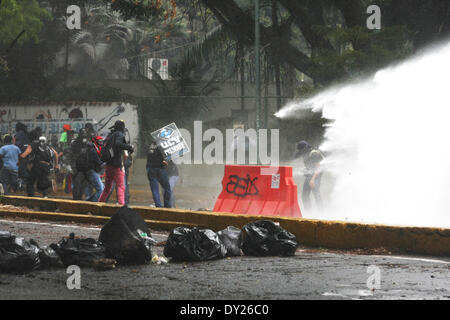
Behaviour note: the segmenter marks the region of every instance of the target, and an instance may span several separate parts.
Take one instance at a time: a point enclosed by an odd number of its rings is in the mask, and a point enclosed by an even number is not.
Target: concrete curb
[[[50,212],[34,211],[20,211],[4,209],[0,209],[0,217],[34,219],[38,220],[63,222],[82,223],[100,225],[104,224],[111,218],[104,216],[98,216],[83,214],[55,213]],[[198,226],[187,223],[168,221],[163,221],[145,220],[150,229],[155,230],[166,231],[170,231],[179,226],[190,227]]]
[[[300,244],[309,246],[339,249],[376,248],[382,248],[408,253],[438,256],[450,256],[450,229],[421,227],[405,227],[358,223],[353,223],[297,218],[272,217],[252,215],[245,215],[175,209],[154,208],[139,206],[130,206],[142,215],[152,229],[157,230],[171,230],[177,226],[209,228],[218,231],[230,226],[241,228],[247,223],[258,220],[271,220],[279,223],[282,227],[295,235]],[[68,200],[5,196],[0,198],[0,204],[32,208],[43,211],[58,211],[62,213],[41,212],[37,217],[51,217],[55,219],[70,214],[72,218],[79,218],[80,222],[107,221],[120,207],[119,205]]]

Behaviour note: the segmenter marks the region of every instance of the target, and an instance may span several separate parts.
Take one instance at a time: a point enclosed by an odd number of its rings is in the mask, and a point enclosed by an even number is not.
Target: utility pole
[[[259,18],[260,14],[259,7],[259,0],[255,0],[255,66],[256,70],[255,75],[256,79],[256,126],[257,136],[259,136],[259,130],[261,127],[261,85],[260,80],[261,82],[260,75],[260,31]]]
[[[259,152],[259,131],[261,128],[261,99],[260,66],[260,31],[259,18],[260,14],[259,7],[259,0],[255,0],[255,64],[256,70],[255,75],[256,79],[256,124],[257,146],[258,153],[257,156],[257,161],[260,165]]]
[[[68,69],[69,51],[69,43],[70,31],[66,24],[66,42],[65,59],[64,78],[63,85],[65,90],[67,87],[68,73]],[[68,0],[66,0],[66,9],[68,5]]]
[[[272,57],[275,70],[275,76],[276,92],[277,100],[276,98],[277,111],[281,110],[282,105],[280,95],[281,97],[280,67],[280,62],[278,56],[278,45],[277,43],[276,48],[272,48]],[[278,22],[277,9],[277,5],[276,0],[272,0],[272,24],[273,34],[274,34],[279,37],[278,32],[279,32],[278,28],[279,26]]]

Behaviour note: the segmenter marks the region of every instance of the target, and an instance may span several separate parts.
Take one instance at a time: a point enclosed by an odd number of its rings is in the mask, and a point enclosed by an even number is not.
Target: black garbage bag
[[[96,261],[100,259],[106,258],[106,251],[104,246],[96,240],[92,238],[75,238],[75,236],[72,232],[68,238],[64,238],[56,244],[51,244],[50,248],[54,250],[61,259],[65,267],[72,265],[76,265],[80,267],[93,267]]]
[[[133,209],[124,206],[117,211],[113,216],[103,227],[100,233],[99,240],[105,246],[108,257],[116,260],[120,264],[142,264],[149,263],[152,258],[152,246],[155,242],[151,235],[147,225],[143,218]]]
[[[35,246],[39,249],[38,253],[40,261],[40,264],[39,269],[58,268],[60,268],[65,267],[64,266],[61,259],[58,255],[51,247],[47,246],[41,248],[37,242],[33,239],[30,239],[29,243]]]
[[[269,220],[261,220],[259,221],[253,222],[246,224],[243,228],[243,239],[242,250],[245,255],[254,256],[294,256],[298,243],[294,235],[273,222]]]
[[[17,237],[9,232],[0,231],[0,272],[23,274],[37,269],[40,267],[39,248],[27,241],[22,237]]]
[[[41,269],[56,268],[61,268],[65,267],[61,259],[54,249],[53,251],[53,249],[49,246],[47,246],[39,249],[39,256],[41,263]]]
[[[164,248],[164,255],[171,258],[175,261],[204,261],[224,258],[226,255],[226,249],[220,242],[218,235],[214,231],[207,229],[176,227],[169,235]]]
[[[232,226],[230,226],[225,229],[220,231],[217,233],[219,238],[220,243],[225,247],[226,251],[226,256],[230,257],[233,256],[241,256],[242,236],[242,230]]]

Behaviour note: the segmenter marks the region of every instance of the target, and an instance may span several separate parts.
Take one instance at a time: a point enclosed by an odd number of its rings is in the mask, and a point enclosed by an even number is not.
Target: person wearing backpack
[[[29,144],[29,139],[26,125],[20,122],[18,122],[15,127],[16,132],[14,136],[15,145],[20,149],[22,153],[26,150]],[[18,166],[18,184],[19,182],[18,190],[23,191],[25,187],[26,183],[26,179],[28,178],[28,172],[27,168],[28,160],[27,158],[20,158]]]
[[[86,193],[86,201],[97,202],[104,188],[104,185],[99,174],[102,169],[102,164],[103,164],[97,151],[98,146],[101,145],[101,137],[94,137],[82,147],[81,151],[76,161],[76,167],[77,173],[74,181],[74,185],[83,187],[85,181],[89,184],[88,187],[90,189],[94,188],[95,192]],[[74,197],[77,192],[82,193],[82,190],[74,189]],[[77,195],[81,198],[82,194]]]
[[[134,149],[131,145],[126,143],[124,132],[125,132],[125,124],[123,120],[117,120],[113,127],[109,128],[111,132],[107,137],[101,152],[101,160],[106,163],[105,170],[105,187],[99,199],[99,202],[106,202],[107,197],[111,192],[113,188],[113,183],[115,183],[117,190],[117,198],[119,205],[125,205],[125,185],[124,180],[125,174],[123,168],[123,160],[122,158],[124,149],[130,153],[133,153]]]
[[[77,137],[72,142],[70,148],[70,153],[68,154],[68,158],[70,162],[72,171],[72,182],[73,186],[72,191],[73,200],[83,200],[83,193],[87,198],[91,196],[91,191],[90,184],[85,174],[89,169],[89,165],[87,157],[88,151],[88,138],[84,129],[80,129]]]
[[[124,150],[123,153],[123,169],[125,176],[124,174],[125,194],[125,205],[128,205],[130,202],[130,185],[129,187],[130,179],[130,171],[132,171],[133,159],[131,154],[126,150]],[[126,143],[130,145],[130,139],[128,130],[125,127],[125,131]],[[108,202],[111,194],[113,193],[111,192],[107,197],[105,202]],[[116,199],[117,197],[117,188],[113,182],[114,187],[112,189],[116,188]]]
[[[311,207],[310,200],[310,195],[312,191],[315,199],[316,206],[320,211],[323,207],[323,203],[320,191],[321,178],[322,176],[321,163],[324,159],[323,154],[318,150],[313,149],[311,145],[307,142],[303,140],[297,143],[297,151],[293,158],[303,158],[304,166],[305,166],[304,175],[305,178],[302,191],[302,201],[305,208],[307,209]]]
[[[29,160],[30,160],[31,169],[29,171],[26,188],[28,196],[33,197],[34,195],[34,186],[37,182],[37,190],[42,193],[43,197],[47,197],[49,188],[52,187],[52,183],[49,178],[53,165],[53,161],[55,161],[54,169],[59,169],[58,158],[55,151],[47,144],[46,137],[42,136],[37,139],[38,133],[34,131],[30,135],[31,144],[27,147],[26,151],[22,155],[22,157],[30,156]]]

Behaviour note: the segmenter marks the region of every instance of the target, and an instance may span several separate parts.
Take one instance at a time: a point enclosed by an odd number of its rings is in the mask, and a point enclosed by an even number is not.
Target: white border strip
[[[95,227],[86,227],[74,225],[66,225],[56,224],[44,222],[36,222],[20,221],[16,221],[4,220],[0,219],[0,223],[19,224],[24,224],[41,225],[45,225],[57,227],[68,228],[72,228],[90,230],[101,230],[101,228]],[[158,235],[165,236],[165,234],[151,230],[151,234],[153,235],[154,234]]]

